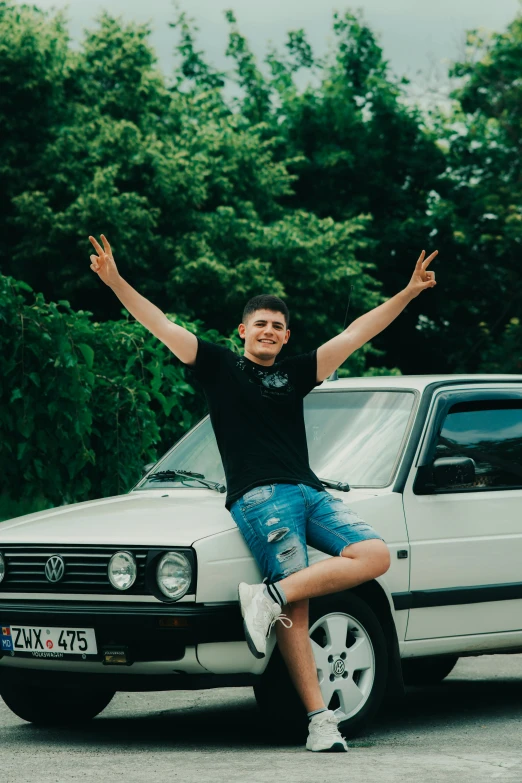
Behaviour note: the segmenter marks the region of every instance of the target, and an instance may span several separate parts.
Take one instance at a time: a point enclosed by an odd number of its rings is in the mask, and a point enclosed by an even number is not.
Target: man
[[[268,295],[251,298],[245,308],[238,333],[245,343],[243,356],[201,340],[167,318],[161,311],[132,288],[118,273],[108,241],[102,234],[103,248],[90,236],[98,255],[91,255],[91,268],[115,293],[128,311],[190,368],[204,388],[227,480],[226,504],[261,569],[266,583],[255,585],[239,584],[239,597],[247,642],[255,657],[265,656],[267,637],[278,620],[276,632],[279,648],[309,717],[309,733],[306,748],[313,751],[347,751],[346,743],[338,730],[336,716],[323,702],[308,632],[308,599],[345,590],[386,573],[390,563],[389,550],[379,535],[340,500],[329,494],[309,467],[303,412],[303,397],[327,378],[355,351],[387,327],[420,292],[435,285],[435,274],[427,269],[437,250],[426,259],[423,250],[407,287],[392,298],[354,321],[347,329],[312,352],[274,362],[290,337],[288,308],[281,299]],[[308,567],[307,543],[332,556]]]

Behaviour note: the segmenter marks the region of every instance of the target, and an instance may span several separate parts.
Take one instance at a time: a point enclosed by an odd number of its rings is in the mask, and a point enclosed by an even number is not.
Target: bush
[[[67,301],[46,303],[42,294],[37,294],[25,283],[0,275],[0,294],[3,305],[0,317],[0,493],[5,503],[40,498],[39,503],[57,505],[124,493],[139,479],[143,464],[154,460],[203,414],[203,401],[186,377],[185,368],[164,345],[138,323],[128,318],[96,324],[88,311],[74,312]],[[169,315],[172,320],[212,341],[223,340],[216,332],[202,332],[198,323],[184,323]]]

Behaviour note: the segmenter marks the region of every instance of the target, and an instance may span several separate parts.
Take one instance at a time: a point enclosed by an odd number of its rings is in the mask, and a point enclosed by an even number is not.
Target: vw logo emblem
[[[45,565],[45,569],[44,570],[47,580],[52,583],[57,583],[63,578],[65,571],[65,563],[61,556],[56,555],[49,558]]]
[[[345,664],[343,660],[342,659],[338,659],[334,662],[333,667],[333,671],[336,676],[340,676],[344,673],[345,669]]]

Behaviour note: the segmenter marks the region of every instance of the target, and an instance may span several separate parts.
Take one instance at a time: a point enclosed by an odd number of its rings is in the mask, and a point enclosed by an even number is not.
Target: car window
[[[474,460],[476,477],[472,484],[452,485],[448,490],[454,491],[460,489],[477,490],[522,488],[522,400],[496,400],[471,403],[459,403],[452,406],[445,420],[436,446],[435,459],[443,457],[468,457]],[[439,492],[445,488],[439,487]]]
[[[391,482],[402,451],[415,399],[414,393],[407,391],[367,390],[351,391],[320,392],[308,395],[304,402],[305,423],[311,468],[317,476],[348,483],[353,487],[383,487]]]
[[[414,393],[409,391],[354,391],[316,392],[305,397],[304,411],[307,440],[311,467],[318,477],[348,483],[352,486],[378,487],[385,486],[391,481],[403,449],[415,399]],[[207,417],[161,459],[155,466],[155,471],[181,469],[196,472],[215,482],[225,483],[224,470],[210,421]],[[170,482],[164,482],[162,486],[181,484],[197,487],[196,482],[173,476]],[[145,478],[137,484],[136,489],[158,487],[153,480]]]

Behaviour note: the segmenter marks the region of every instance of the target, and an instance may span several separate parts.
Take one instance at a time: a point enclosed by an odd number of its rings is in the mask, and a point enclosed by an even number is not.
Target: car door
[[[522,385],[476,389],[441,390],[435,395],[424,437],[406,485],[404,495],[405,512],[411,548],[410,579],[410,609],[406,640],[515,631],[522,631]],[[455,477],[455,469],[446,486],[444,476],[437,474],[438,486],[434,482],[433,462],[437,459],[449,457],[462,463],[464,457],[473,460],[475,476]]]

